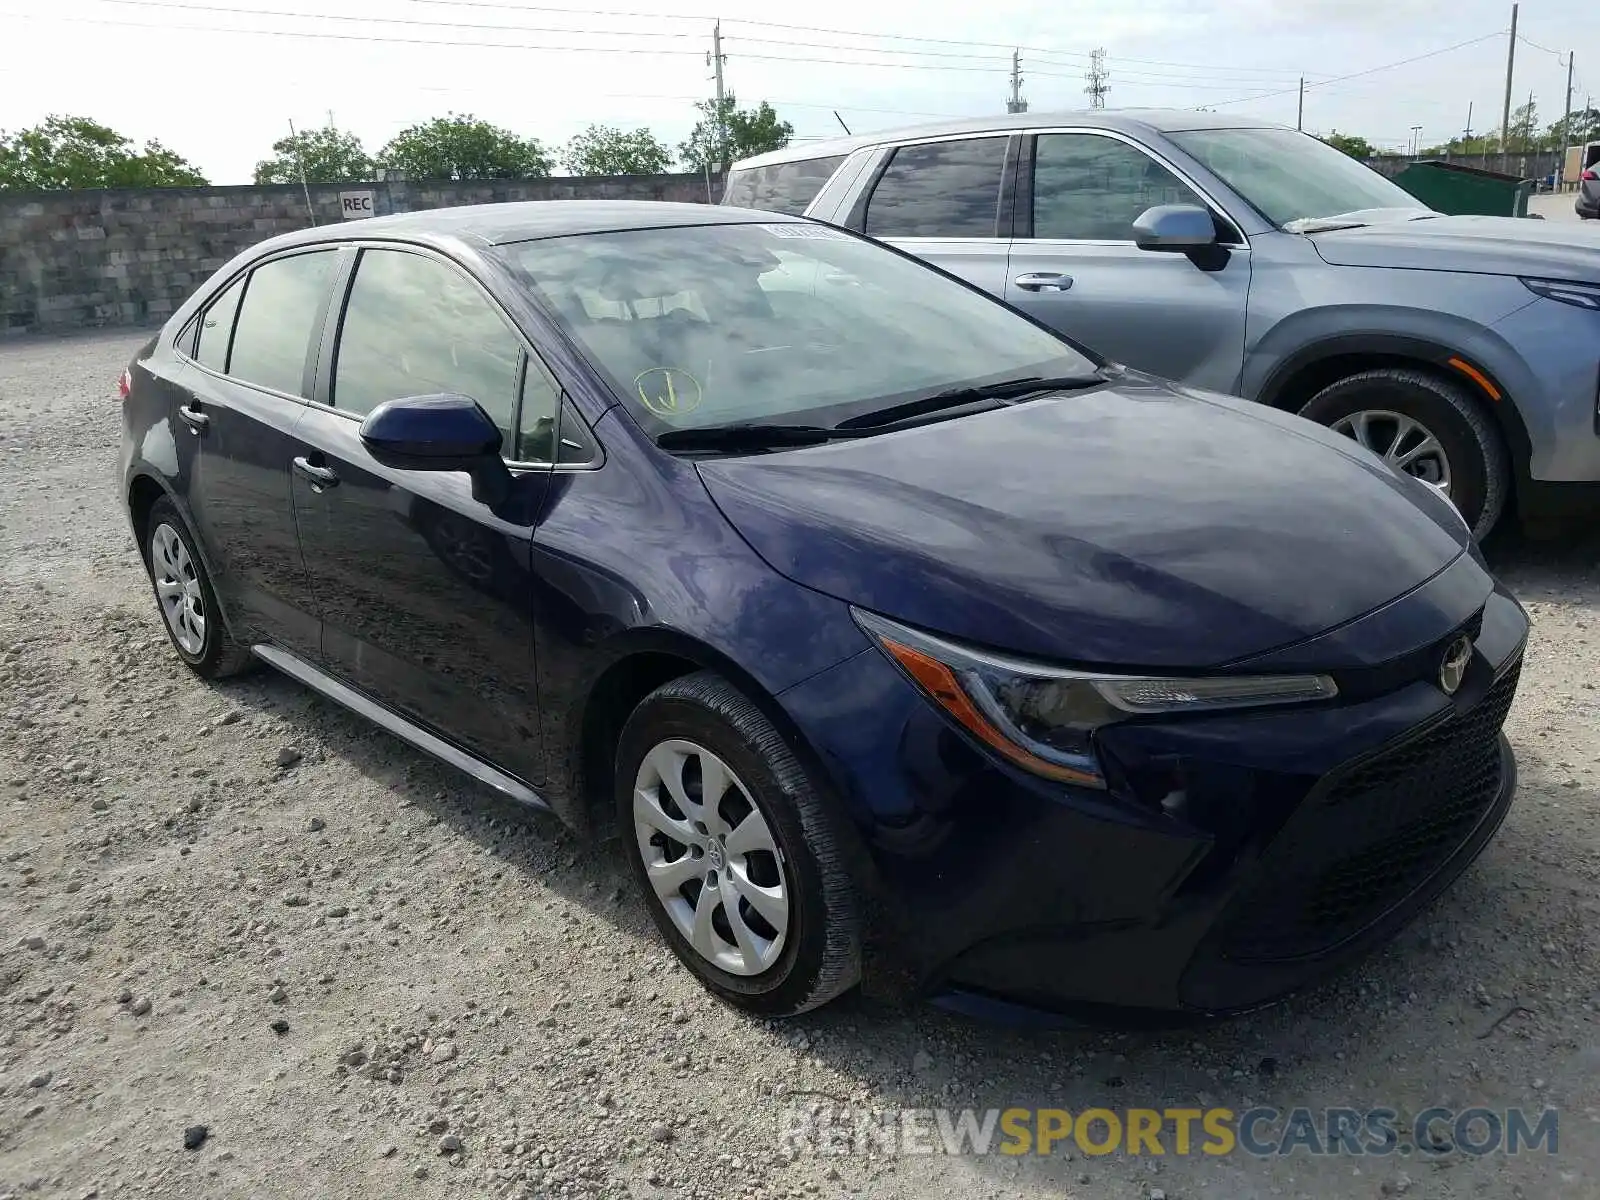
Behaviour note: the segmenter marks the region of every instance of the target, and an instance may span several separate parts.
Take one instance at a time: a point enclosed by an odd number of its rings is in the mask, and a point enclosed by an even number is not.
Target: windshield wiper
[[[662,433],[654,440],[660,448],[671,451],[726,450],[730,451],[772,449],[820,444],[829,440],[865,436],[861,431],[835,429],[823,426],[784,424],[738,423],[727,425],[674,430]]]
[[[1052,377],[1030,376],[981,385],[973,385],[947,389],[926,397],[866,412],[840,422],[836,428],[840,430],[865,429],[886,425],[950,408],[990,399],[1006,400],[1049,391],[1081,390],[1107,383],[1107,376],[1101,371],[1086,375]]]

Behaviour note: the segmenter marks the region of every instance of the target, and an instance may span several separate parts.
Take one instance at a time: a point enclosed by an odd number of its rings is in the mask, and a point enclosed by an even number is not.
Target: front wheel
[[[1423,481],[1452,501],[1478,540],[1487,535],[1503,513],[1510,487],[1510,471],[1504,444],[1490,417],[1464,387],[1426,372],[1401,368],[1380,368],[1355,374],[1326,387],[1301,409],[1299,414],[1352,438],[1396,469]]]
[[[808,774],[773,724],[744,694],[714,673],[701,672],[668,682],[642,701],[622,730],[616,762],[616,805],[622,840],[640,891],[660,931],[681,961],[716,995],[739,1009],[768,1018],[793,1016],[826,1003],[858,982],[860,968],[860,922],[857,895],[837,828]]]

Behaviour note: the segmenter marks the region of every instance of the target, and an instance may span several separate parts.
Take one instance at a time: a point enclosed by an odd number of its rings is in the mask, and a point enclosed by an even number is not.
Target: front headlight
[[[855,619],[927,695],[966,730],[1013,763],[1045,778],[1091,787],[1106,786],[1093,740],[1100,727],[1139,716],[1293,704],[1330,699],[1339,694],[1333,679],[1321,675],[1174,677],[1129,676],[1077,671],[991,653],[958,644],[854,608]]]
[[[1600,284],[1554,280],[1524,278],[1520,281],[1534,294],[1566,304],[1594,311],[1600,311]]]

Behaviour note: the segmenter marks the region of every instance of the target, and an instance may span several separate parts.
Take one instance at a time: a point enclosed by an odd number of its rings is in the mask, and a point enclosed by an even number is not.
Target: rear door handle
[[[197,405],[186,405],[179,406],[178,412],[180,417],[190,428],[191,432],[198,436],[208,428],[210,419],[208,415],[201,411]]]
[[[338,485],[339,477],[336,472],[329,468],[314,464],[307,457],[301,456],[293,459],[294,470],[310,482],[314,491],[321,491]]]
[[[1013,281],[1016,286],[1025,290],[1037,292],[1063,292],[1069,290],[1073,283],[1072,277],[1066,274],[1037,272],[1018,275]]]

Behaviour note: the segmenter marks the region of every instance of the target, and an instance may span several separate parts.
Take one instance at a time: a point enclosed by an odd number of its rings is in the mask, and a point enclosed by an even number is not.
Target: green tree
[[[1600,138],[1600,110],[1592,107],[1573,112],[1569,120],[1565,117],[1556,121],[1550,126],[1546,136],[1548,144],[1554,148],[1569,144],[1580,144]]]
[[[404,171],[410,178],[463,180],[542,177],[551,174],[552,162],[539,142],[466,114],[453,113],[403,130],[378,153],[379,164]]]
[[[151,139],[139,151],[132,140],[87,118],[51,114],[40,125],[10,133],[0,130],[0,190],[46,190],[92,188],[132,188],[204,185],[207,181],[198,170],[178,155]]]
[[[1351,157],[1361,160],[1375,157],[1377,152],[1368,140],[1356,135],[1342,134],[1335,130],[1321,140]]]
[[[1537,121],[1537,112],[1535,102],[1531,100],[1527,103],[1512,110],[1508,130],[1508,147],[1514,151],[1536,151],[1543,148],[1545,142],[1538,132]]]
[[[278,140],[272,144],[273,156],[256,164],[253,177],[257,184],[299,183],[303,177],[312,183],[337,183],[366,181],[373,178],[374,164],[358,137],[331,127],[307,130]]]
[[[562,151],[562,163],[574,175],[660,174],[670,169],[672,158],[670,149],[655,138],[648,129],[641,128],[628,132],[609,126],[591,125],[587,130],[573,137]]]
[[[727,93],[720,106],[715,100],[701,101],[696,106],[702,116],[686,141],[679,146],[679,156],[690,169],[716,168],[721,165],[786,147],[793,137],[793,127],[788,121],[780,121],[769,103],[763,100],[755,109],[739,110],[735,95]]]

